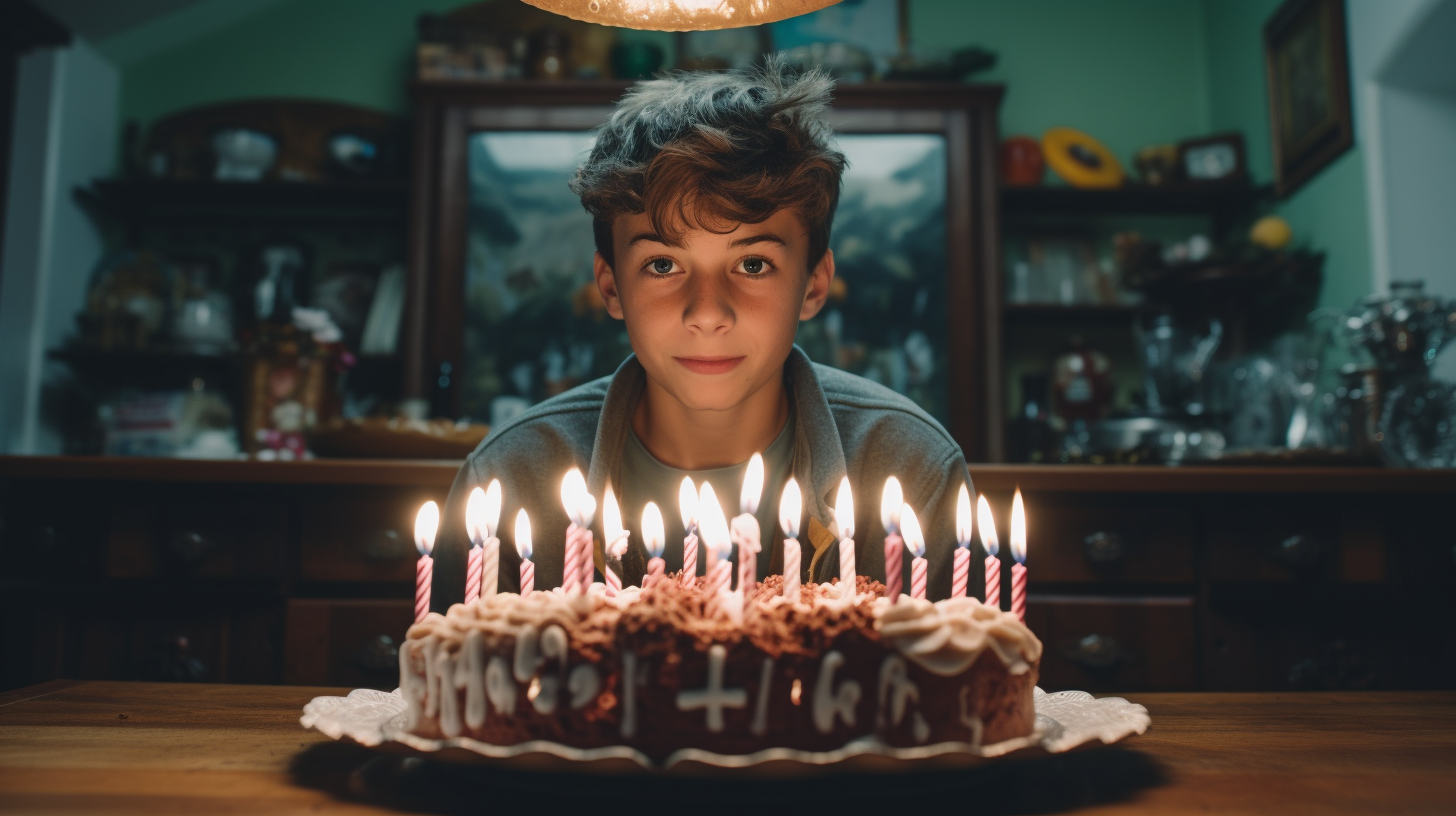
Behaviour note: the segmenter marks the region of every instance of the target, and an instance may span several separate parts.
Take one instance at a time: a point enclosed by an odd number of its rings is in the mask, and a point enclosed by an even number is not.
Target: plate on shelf
[[[405,703],[399,691],[355,690],[346,697],[316,697],[304,707],[301,724],[337,740],[351,740],[367,747],[452,762],[481,763],[512,770],[553,771],[601,774],[666,772],[674,775],[741,774],[757,777],[799,776],[824,771],[866,773],[891,773],[975,766],[1011,756],[1025,757],[1062,753],[1093,742],[1111,744],[1131,735],[1144,733],[1151,723],[1147,708],[1120,698],[1096,698],[1082,691],[1045,692],[1035,689],[1036,726],[1032,735],[983,746],[957,742],[906,748],[891,746],[871,738],[858,739],[835,751],[815,752],[778,748],[747,755],[723,755],[691,748],[676,752],[660,764],[628,745],[583,749],[543,740],[508,746],[493,745],[468,738],[430,739],[408,733],[405,728]]]

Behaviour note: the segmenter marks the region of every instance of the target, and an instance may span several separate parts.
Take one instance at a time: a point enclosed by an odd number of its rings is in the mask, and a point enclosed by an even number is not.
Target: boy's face
[[[594,274],[610,315],[625,320],[631,345],[652,381],[686,407],[695,410],[730,410],[780,377],[800,320],[812,318],[823,306],[834,271],[832,253],[827,252],[812,270],[808,268],[808,234],[800,218],[791,210],[780,210],[762,223],[742,224],[726,235],[693,228],[682,231],[678,245],[669,245],[654,233],[646,215],[619,216],[612,225],[615,264],[609,265],[599,254],[594,257]]]

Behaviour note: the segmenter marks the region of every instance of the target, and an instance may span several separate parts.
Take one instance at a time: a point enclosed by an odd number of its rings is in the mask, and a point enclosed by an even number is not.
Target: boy
[[[514,518],[524,505],[531,521],[537,589],[560,586],[567,517],[559,496],[562,477],[573,465],[581,468],[598,503],[611,483],[632,537],[621,563],[624,586],[639,583],[647,561],[639,521],[646,502],[656,501],[667,523],[666,569],[681,567],[683,529],[679,518],[678,487],[684,476],[711,483],[727,518],[738,514],[742,478],[753,452],[764,453],[766,477],[757,515],[763,539],[759,577],[783,571],[783,535],[777,520],[782,488],[791,474],[802,489],[804,512],[799,531],[804,580],[827,581],[839,573],[834,505],[839,482],[847,473],[854,491],[857,573],[883,580],[885,563],[879,501],[888,476],[897,476],[925,531],[931,599],[949,595],[957,490],[970,482],[961,450],[939,424],[908,399],[859,377],[812,363],[793,343],[798,322],[816,316],[825,302],[835,270],[829,235],[845,163],[823,121],[832,83],[818,73],[792,77],[772,63],[757,72],[686,74],[640,83],[622,99],[571,184],[594,219],[594,277],[611,316],[624,322],[634,352],[614,374],[547,400],[490,434],[464,464],[447,502],[436,547],[432,607],[442,613],[462,599],[468,542],[462,519],[469,490],[498,477],[504,487],[499,588],[511,592],[518,588],[519,560],[514,543]],[[600,505],[594,521],[597,571],[604,569]],[[910,558],[904,559],[904,587],[909,590]]]

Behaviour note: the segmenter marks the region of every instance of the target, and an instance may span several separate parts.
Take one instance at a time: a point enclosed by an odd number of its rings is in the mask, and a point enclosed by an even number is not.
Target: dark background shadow
[[[895,774],[828,774],[811,778],[747,780],[631,775],[617,776],[528,772],[449,763],[385,754],[350,743],[330,742],[315,744],[297,755],[290,768],[297,785],[326,791],[339,798],[416,812],[444,814],[527,813],[512,808],[615,808],[652,809],[673,805],[687,816],[725,812],[751,816],[754,810],[821,812],[829,804],[897,808],[932,805],[979,814],[1027,814],[1050,813],[1129,799],[1141,790],[1166,783],[1168,775],[1156,760],[1137,751],[1116,746],[1096,747],[1046,757],[1004,760],[980,768]]]

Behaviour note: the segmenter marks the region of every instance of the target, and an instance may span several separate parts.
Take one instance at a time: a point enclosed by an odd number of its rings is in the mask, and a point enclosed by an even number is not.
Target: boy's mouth
[[[701,374],[722,374],[731,371],[745,359],[743,355],[734,357],[676,357],[672,358],[689,370]]]

